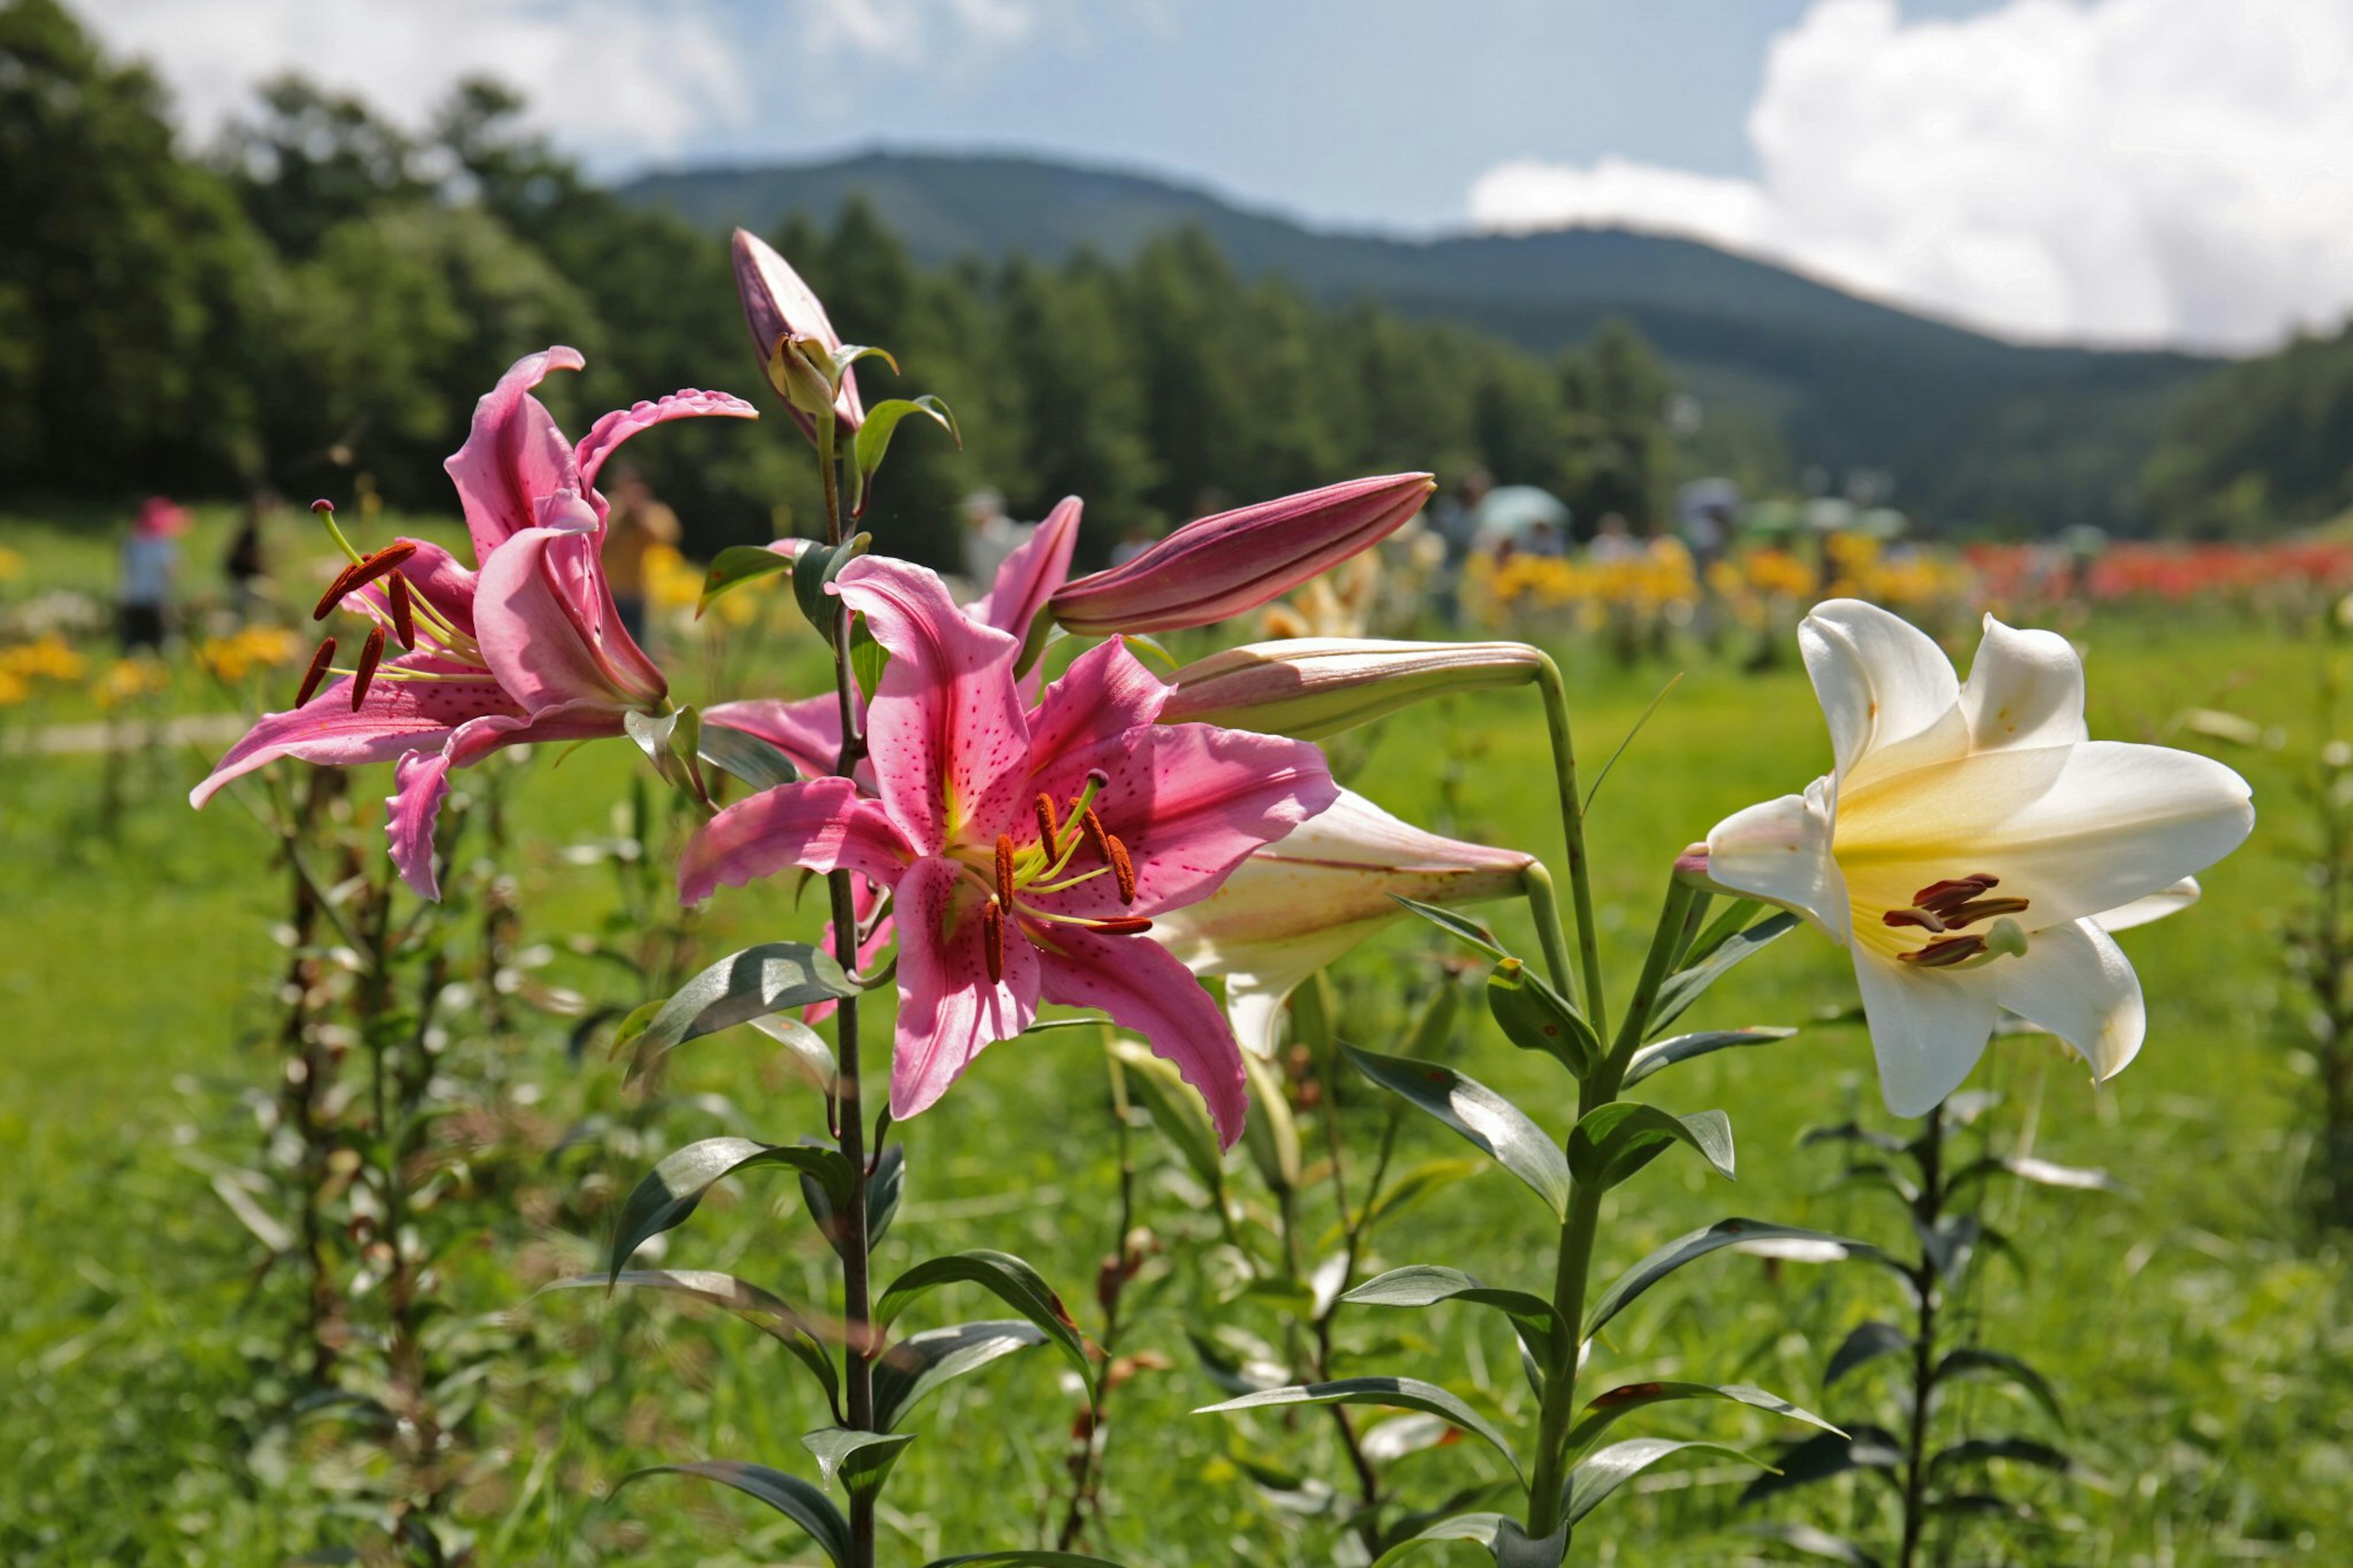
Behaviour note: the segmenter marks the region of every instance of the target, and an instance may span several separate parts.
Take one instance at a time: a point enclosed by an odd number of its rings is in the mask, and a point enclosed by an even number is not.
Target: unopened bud
[[[734,232],[732,247],[734,274],[754,353],[772,386],[783,396],[806,434],[816,436],[815,415],[831,402],[839,428],[853,431],[863,422],[863,409],[852,374],[844,370],[835,389],[830,373],[831,358],[842,344],[818,297],[782,257],[758,237],[740,228]],[[793,370],[794,360],[799,360],[828,386],[823,395]],[[812,365],[800,354],[786,353],[780,363],[779,352],[795,339],[811,344]],[[787,375],[798,383],[797,394]]]
[[[1164,724],[1193,721],[1315,741],[1383,717],[1424,700],[1469,690],[1526,684],[1535,678],[1543,659],[1536,648],[1513,642],[1438,643],[1340,638],[1298,638],[1245,646],[1219,652],[1178,669],[1170,679],[1175,689],[1159,716]]]

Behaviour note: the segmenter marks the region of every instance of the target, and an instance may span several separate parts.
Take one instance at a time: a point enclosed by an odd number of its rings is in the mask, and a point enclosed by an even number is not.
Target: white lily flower
[[[2109,932],[2185,908],[2198,894],[2190,876],[2242,843],[2254,821],[2248,784],[2214,760],[2170,748],[2088,740],[2082,662],[2064,637],[1984,620],[1984,636],[1965,686],[1933,640],[1896,616],[1866,603],[1839,599],[1818,605],[1799,628],[1803,657],[1832,734],[1836,768],[1806,790],[1736,813],[1709,835],[1707,879],[1716,885],[1794,910],[1852,952],[1890,1111],[1925,1115],[1967,1079],[2005,1007],[2067,1041],[2105,1081],[2138,1053],[2147,1024],[2140,983]]]
[[[1300,984],[1390,923],[1408,915],[1391,895],[1447,907],[1516,894],[1532,856],[1433,835],[1403,822],[1360,795],[1343,790],[1337,802],[1278,841],[1253,852],[1208,900],[1155,916],[1150,934],[1198,974],[1225,977],[1229,1020],[1241,1045],[1263,1058],[1278,1048],[1282,1006]]]

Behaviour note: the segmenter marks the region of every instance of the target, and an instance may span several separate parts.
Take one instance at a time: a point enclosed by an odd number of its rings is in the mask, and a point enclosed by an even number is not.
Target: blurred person
[[[646,639],[647,556],[656,546],[675,549],[683,533],[676,513],[655,497],[640,471],[633,467],[624,467],[616,483],[603,554],[606,571],[622,626],[631,638],[641,643]]]
[[[976,592],[985,592],[987,584],[993,582],[999,567],[1029,537],[1030,530],[1008,515],[1003,493],[992,488],[983,488],[967,494],[964,503],[963,554],[965,575]]]
[[[161,652],[167,627],[171,599],[179,564],[177,536],[189,526],[186,510],[161,496],[151,496],[142,504],[123,544],[119,600],[119,636],[123,655]]]
[[[1620,563],[1640,558],[1643,553],[1643,546],[1632,537],[1626,518],[1614,511],[1606,514],[1599,520],[1595,536],[1588,547],[1588,557],[1597,564]]]
[[[1492,477],[1484,468],[1474,468],[1464,474],[1451,491],[1440,495],[1430,510],[1429,531],[1440,542],[1444,552],[1435,575],[1431,596],[1443,623],[1452,628],[1461,621],[1461,587],[1462,577],[1476,543],[1479,530],[1478,505],[1493,487]]]
[[[230,609],[240,622],[250,620],[269,595],[269,576],[265,531],[269,520],[281,508],[281,499],[273,491],[265,489],[255,491],[249,500],[240,525],[223,559],[223,573],[228,583]]]
[[[1567,554],[1567,542],[1561,529],[1549,519],[1538,519],[1529,524],[1520,538],[1519,546],[1521,552],[1532,557],[1544,558],[1558,558]]]

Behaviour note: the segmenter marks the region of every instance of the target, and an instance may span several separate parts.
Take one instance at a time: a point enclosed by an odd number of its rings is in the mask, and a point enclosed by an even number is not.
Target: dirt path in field
[[[153,745],[218,745],[236,740],[252,724],[250,717],[227,713],[206,713],[153,721],[139,719],[49,726],[20,733],[0,733],[0,753],[54,755],[135,750]]]

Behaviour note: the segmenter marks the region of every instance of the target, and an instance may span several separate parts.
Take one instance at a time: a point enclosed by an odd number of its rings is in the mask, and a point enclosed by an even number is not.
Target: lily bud
[[[1052,596],[1050,609],[1065,628],[1082,635],[1153,632],[1208,625],[1257,607],[1377,542],[1415,515],[1435,487],[1430,474],[1416,473],[1358,479],[1197,520],[1150,547],[1126,564],[1072,582]]]
[[[1296,638],[1229,648],[1184,667],[1168,679],[1175,689],[1160,714],[1162,723],[1196,722],[1317,740],[1383,717],[1426,699],[1468,690],[1525,684],[1535,679],[1543,658],[1535,648],[1514,642],[1436,643],[1345,638]]]
[[[832,353],[843,346],[820,301],[801,278],[771,247],[746,230],[738,227],[733,237],[733,257],[735,278],[755,356],[772,387],[786,400],[796,419],[814,439],[816,428],[814,411],[822,410],[827,400],[822,395],[803,405],[811,388],[803,386],[799,397],[786,379],[796,363],[807,364],[811,375],[818,374],[801,353],[781,349],[790,340],[805,341],[814,352],[817,363],[829,364]],[[863,420],[863,409],[851,371],[842,371],[838,392],[830,399],[840,429],[855,430]]]

